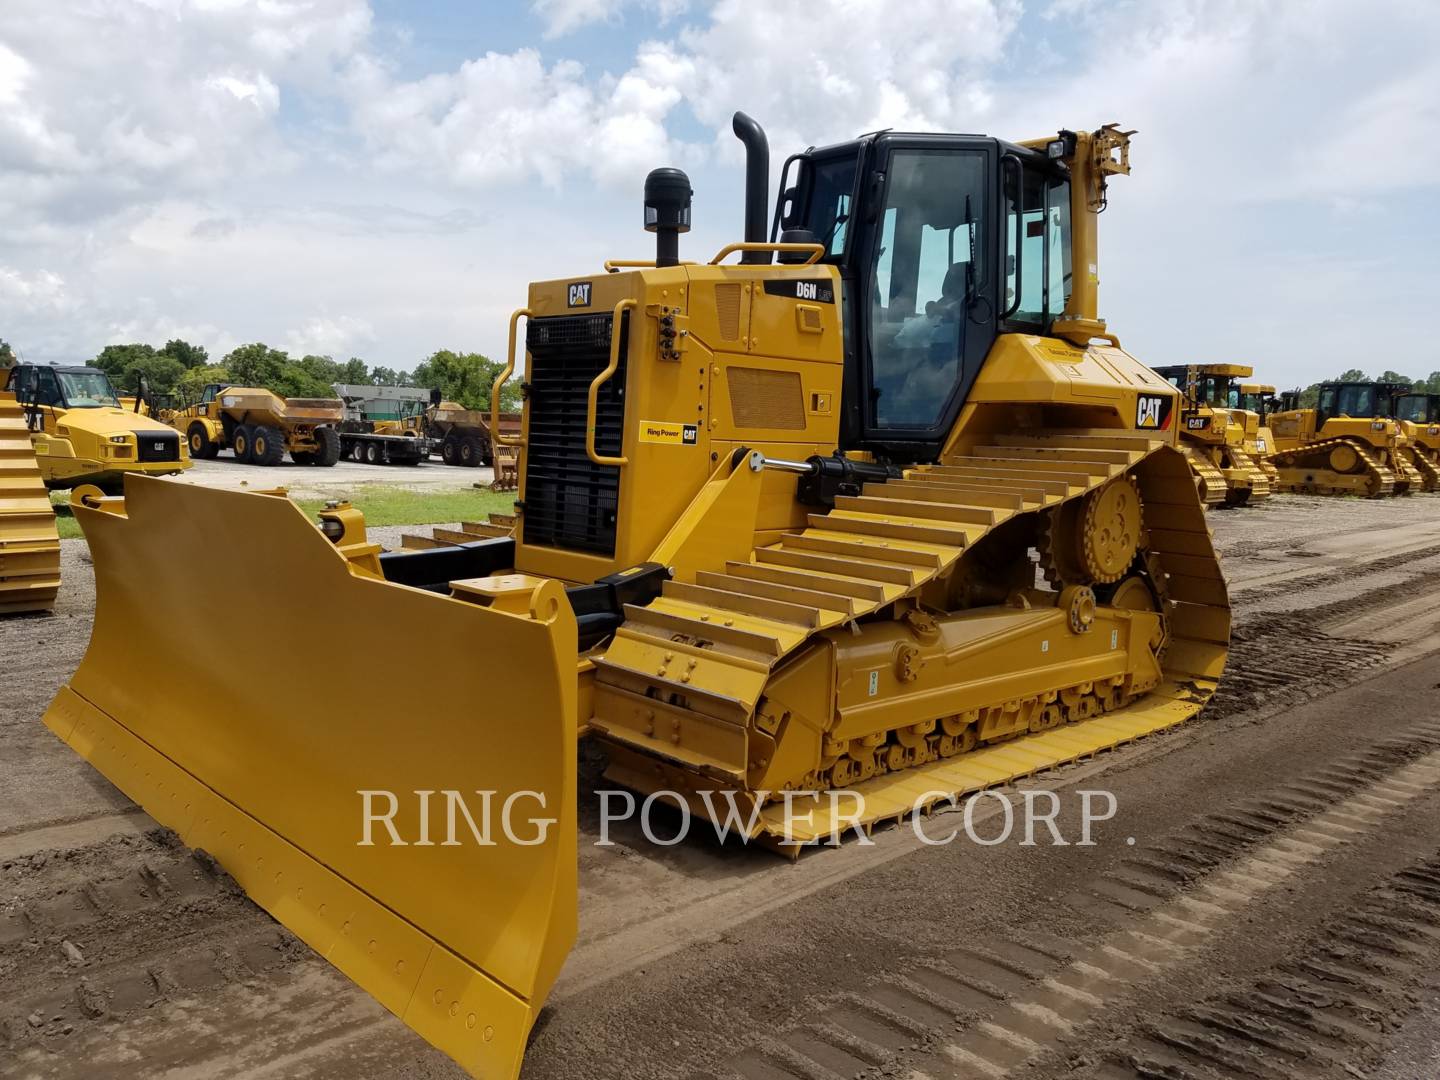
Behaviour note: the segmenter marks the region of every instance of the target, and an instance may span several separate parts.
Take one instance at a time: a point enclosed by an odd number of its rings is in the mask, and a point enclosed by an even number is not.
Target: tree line
[[[479,353],[439,350],[419,362],[412,372],[403,372],[384,366],[371,367],[358,356],[340,362],[328,356],[309,354],[298,357],[260,342],[241,345],[212,362],[207,348],[174,338],[158,348],[142,343],[105,345],[91,363],[107,373],[121,393],[133,393],[142,374],[153,392],[194,402],[208,383],[261,387],[287,398],[335,398],[333,383],[438,389],[444,398],[474,409],[489,409],[492,383],[504,365]],[[512,380],[502,392],[502,407],[510,412],[520,408],[519,380]]]

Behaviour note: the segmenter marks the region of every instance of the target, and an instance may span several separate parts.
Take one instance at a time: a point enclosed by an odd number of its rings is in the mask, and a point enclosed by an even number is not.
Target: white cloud
[[[320,355],[342,360],[363,351],[364,346],[374,343],[376,336],[374,329],[367,320],[347,315],[334,316],[312,316],[299,327],[286,332],[285,341],[287,350],[295,355]]]
[[[592,0],[533,0],[531,7],[545,24],[545,37],[550,38],[560,37],[595,23],[616,21],[629,10],[638,9],[662,27],[688,8],[688,0],[612,0],[608,3],[597,3]]]

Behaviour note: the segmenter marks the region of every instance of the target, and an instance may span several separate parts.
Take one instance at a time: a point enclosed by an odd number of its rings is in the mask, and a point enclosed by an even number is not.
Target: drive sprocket
[[[1143,509],[1138,488],[1132,476],[1126,475],[1113,480],[1085,498],[1083,507],[1079,551],[1081,565],[1092,581],[1103,584],[1119,581],[1129,569],[1143,541]]]
[[[1071,499],[1043,515],[1036,545],[1045,578],[1052,586],[1109,584],[1120,580],[1130,568],[1143,541],[1143,509],[1138,488],[1133,478],[1126,474],[1081,498]]]

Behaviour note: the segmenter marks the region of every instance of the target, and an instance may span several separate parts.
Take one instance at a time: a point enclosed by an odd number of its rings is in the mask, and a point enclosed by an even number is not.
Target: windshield
[[[1407,395],[1397,398],[1397,419],[1418,423],[1426,423],[1430,421],[1427,396],[1422,395]]]
[[[99,372],[57,372],[60,382],[66,407],[75,408],[89,408],[105,406],[119,407],[119,401],[107,376]]]
[[[877,426],[931,428],[938,422],[959,382],[961,357],[968,307],[986,275],[978,253],[983,250],[983,224],[986,212],[986,157],[979,151],[905,149],[892,154],[880,229],[870,271],[871,392]]]
[[[1320,397],[1320,412],[1330,416],[1342,416],[1358,418],[1369,418],[1378,415],[1376,388],[1372,385],[1348,385],[1339,387],[1327,387],[1322,389]]]

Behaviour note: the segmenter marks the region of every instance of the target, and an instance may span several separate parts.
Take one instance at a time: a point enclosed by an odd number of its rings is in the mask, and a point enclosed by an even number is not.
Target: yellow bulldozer
[[[199,401],[161,414],[169,425],[185,434],[191,457],[213,459],[227,447],[237,462],[266,466],[278,465],[288,452],[294,464],[332,467],[340,460],[342,441],[339,429],[345,415],[339,398],[288,399],[263,388],[210,384],[204,387]]]
[[[1386,400],[1384,414],[1394,419],[1400,426],[1406,442],[1399,452],[1399,457],[1420,477],[1419,490],[1430,492],[1440,491],[1440,395],[1415,392],[1409,384],[1384,384]]]
[[[1247,442],[1258,436],[1259,416],[1240,408],[1240,379],[1253,375],[1252,367],[1233,364],[1194,364],[1155,368],[1156,372],[1181,390],[1185,401],[1179,424],[1181,448],[1189,462],[1205,504],[1240,506],[1262,501],[1271,494],[1271,478],[1247,448]]]
[[[1316,406],[1301,407],[1299,389],[1282,393],[1280,409],[1268,417],[1275,445],[1267,460],[1278,469],[1280,490],[1310,494],[1351,495],[1376,498],[1422,490],[1424,478],[1406,458],[1409,441],[1400,423],[1389,415],[1389,384],[1338,381],[1320,384]]]
[[[20,363],[7,368],[4,386],[23,410],[42,478],[48,488],[65,489],[89,484],[119,492],[124,475],[165,476],[191,468],[190,458],[175,431],[145,413],[138,400],[132,399],[133,408],[125,408],[105,371],[89,366],[55,366]]]
[[[49,610],[54,604],[60,584],[60,547],[54,510],[39,467],[25,410],[11,391],[0,391],[0,615]]]
[[[515,1077],[530,1029],[577,933],[577,740],[584,731],[605,751],[611,781],[686,804],[698,820],[738,812],[741,837],[788,853],[1101,751],[1193,718],[1216,689],[1229,647],[1230,605],[1200,499],[1176,437],[1179,392],[1122,349],[1097,313],[1097,222],[1112,176],[1129,173],[1129,133],[1112,126],[1021,143],[977,136],[885,131],[792,155],[785,165],[773,229],[767,230],[768,145],[757,123],[738,113],[733,124],[747,151],[744,237],[703,262],[680,261],[680,237],[691,225],[691,186],[680,170],[657,169],[645,181],[645,220],[657,253],[535,283],[511,320],[508,362],[491,396],[523,366],[526,398],[516,440],[520,456],[515,535],[388,553],[368,541],[359,509],[334,505],[315,524],[284,497],[132,479],[123,497],[74,500],[94,556],[98,605],[90,651],[46,714],[48,726],[190,845],[208,851],[258,903],[475,1076]],[[335,623],[425,627],[410,648],[385,650],[405,679],[373,679],[380,653],[321,635],[307,649],[277,649],[272,635],[216,635],[207,612],[189,601],[220,576],[231,583],[235,625],[267,625],[276,610],[324,610]],[[447,837],[444,792],[466,794],[486,824],[522,806],[533,827]],[[460,711],[413,710],[415,680],[443,682]],[[362,807],[392,810],[366,843]],[[200,716],[190,703],[219,699],[227,708]]]
[[[1275,448],[1274,436],[1269,426],[1269,415],[1276,410],[1276,389],[1274,385],[1257,383],[1241,383],[1238,388],[1239,407],[1246,412],[1254,414],[1254,426],[1247,421],[1244,448],[1262,469],[1271,482],[1272,491],[1278,490],[1279,472],[1275,465],[1268,460],[1268,456]]]

